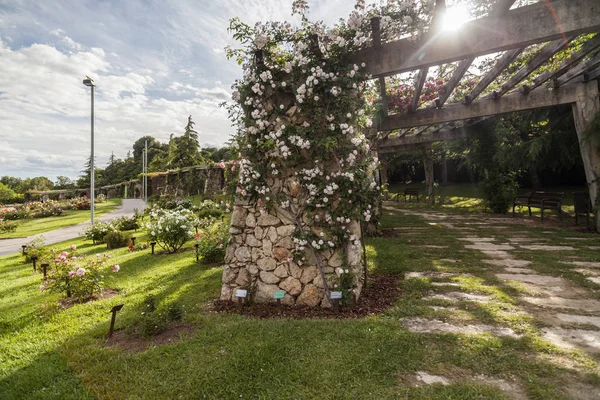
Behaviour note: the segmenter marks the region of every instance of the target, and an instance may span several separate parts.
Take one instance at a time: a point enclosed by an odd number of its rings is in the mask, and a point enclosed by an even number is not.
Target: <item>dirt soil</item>
[[[313,308],[302,306],[290,306],[282,305],[280,310],[275,303],[264,303],[245,305],[240,309],[238,304],[231,301],[214,300],[212,310],[218,312],[230,312],[258,318],[326,318],[351,319],[358,318],[383,312],[390,308],[395,302],[399,295],[398,284],[399,277],[390,275],[373,275],[369,281],[366,289],[364,289],[357,305],[346,307],[340,305],[340,309],[337,314],[334,310],[318,307]]]
[[[129,334],[123,330],[115,331],[112,337],[107,339],[101,346],[105,348],[110,347],[116,347],[129,352],[136,352],[143,351],[149,348],[164,345],[177,343],[183,337],[188,336],[194,333],[196,329],[194,326],[182,323],[170,324],[162,331],[158,334],[148,338],[144,338],[137,334]]]

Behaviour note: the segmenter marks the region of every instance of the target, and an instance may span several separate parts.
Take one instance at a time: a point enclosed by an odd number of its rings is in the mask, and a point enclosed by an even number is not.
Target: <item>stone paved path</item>
[[[52,244],[75,238],[81,236],[81,232],[91,223],[88,221],[79,224],[23,238],[7,239],[0,239],[0,256],[3,256],[16,253],[21,251],[21,246],[29,242],[36,237],[43,236],[46,244]],[[113,211],[102,215],[97,219],[103,221],[111,221],[115,218],[123,216],[132,216],[137,208],[140,212],[146,207],[146,203],[142,200],[138,199],[123,199],[121,206]]]
[[[548,325],[539,331],[542,338],[559,347],[567,349],[579,349],[589,353],[600,353],[600,331],[576,327],[579,325],[593,325],[600,326],[600,300],[593,299],[589,290],[576,285],[566,278],[542,274],[528,267],[532,262],[518,258],[511,253],[516,250],[527,250],[533,252],[558,252],[562,255],[576,254],[576,242],[589,240],[585,238],[567,238],[573,245],[555,246],[544,244],[545,239],[529,238],[516,235],[504,243],[493,236],[501,230],[486,229],[486,236],[480,236],[470,232],[465,232],[454,226],[478,217],[406,210],[400,210],[405,214],[424,218],[429,224],[436,223],[456,231],[456,238],[462,242],[465,249],[481,251],[487,258],[482,262],[494,267],[494,276],[507,284],[516,283],[527,290],[532,295],[518,297],[519,313],[524,313]],[[406,318],[403,322],[404,326],[415,332],[489,333],[497,336],[514,335],[511,330],[483,325],[452,325],[451,323],[421,318]],[[429,294],[425,299],[430,300],[445,300],[450,302],[467,301],[485,303],[493,300],[488,296],[461,291]],[[583,268],[574,270],[587,276],[590,281],[600,284],[600,262],[564,261]],[[433,278],[447,278],[455,274],[432,272],[413,272],[405,275],[405,279],[422,277]],[[499,219],[490,226],[500,223],[509,224],[510,220]],[[443,285],[432,285],[438,287]]]
[[[585,353],[592,359],[600,358],[600,300],[593,285],[581,285],[580,277],[600,286],[600,261],[583,261],[578,251],[599,249],[598,236],[562,237],[560,230],[530,230],[531,222],[508,218],[491,218],[479,215],[462,215],[442,212],[405,209],[384,205],[384,209],[408,216],[411,226],[394,228],[403,237],[410,237],[409,246],[419,251],[431,249],[431,269],[406,272],[404,280],[421,280],[430,287],[423,290],[421,300],[432,310],[430,315],[400,317],[400,323],[408,330],[418,333],[472,335],[489,335],[500,338],[538,338],[568,352],[574,350]],[[401,377],[411,386],[437,385],[443,386],[455,383],[478,382],[498,388],[510,399],[527,399],[526,383],[514,376],[484,376],[472,371],[454,377],[452,369],[440,375],[439,371],[421,371]],[[564,386],[563,390],[569,398],[580,400],[600,399],[600,386],[573,381]],[[553,260],[551,265],[564,264],[563,272],[578,273],[579,277],[569,279],[551,270],[539,260]],[[421,228],[414,216],[424,220]],[[489,317],[486,321],[479,320],[482,315]],[[475,314],[470,310],[480,310],[482,314]],[[564,360],[556,362],[562,367]],[[455,244],[446,246],[455,239]]]

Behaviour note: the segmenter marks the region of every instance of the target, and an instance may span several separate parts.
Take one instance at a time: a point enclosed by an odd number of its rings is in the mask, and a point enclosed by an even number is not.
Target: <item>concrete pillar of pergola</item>
[[[589,130],[592,122],[600,110],[600,102],[597,80],[585,83],[577,84],[576,101],[572,106],[576,129],[580,146],[591,203],[595,206],[598,195],[600,172],[600,139],[589,134]],[[596,227],[598,232],[600,232],[600,213],[596,210]]]

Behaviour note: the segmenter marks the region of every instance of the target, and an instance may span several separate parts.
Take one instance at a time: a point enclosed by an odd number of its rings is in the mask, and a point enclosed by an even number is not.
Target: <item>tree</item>
[[[181,168],[201,164],[205,162],[199,151],[198,133],[194,129],[194,123],[190,114],[184,133],[181,137],[172,137],[169,143],[169,160],[167,164],[168,168],[173,169]]]
[[[4,184],[0,182],[0,203],[10,201],[15,198],[17,194],[11,188]]]
[[[81,175],[77,181],[77,186],[81,188],[86,188],[90,186],[90,179],[91,161],[91,157],[89,157],[84,166],[84,170],[80,171]],[[102,174],[103,170],[97,167],[95,162],[94,168],[95,172],[95,182],[101,183]]]
[[[69,178],[65,176],[58,176],[56,181],[54,185],[54,189],[66,189],[73,188],[74,186],[74,182]]]

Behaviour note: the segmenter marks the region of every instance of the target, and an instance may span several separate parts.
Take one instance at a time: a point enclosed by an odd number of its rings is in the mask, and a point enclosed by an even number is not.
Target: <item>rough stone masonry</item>
[[[317,265],[314,253],[309,248],[305,252],[305,260],[300,265],[292,260],[295,247],[293,236],[296,227],[293,216],[287,210],[277,207],[270,211],[245,203],[238,199],[233,211],[230,232],[232,236],[227,249],[223,274],[221,300],[234,300],[236,289],[247,289],[252,302],[274,302],[274,292],[281,290],[287,292],[281,302],[288,305],[297,305],[330,307],[330,303],[325,293],[323,279]],[[361,262],[361,246],[350,243],[344,248],[346,254],[340,249],[319,251],[315,254],[320,258],[325,278],[331,290],[335,291],[339,279],[336,269],[341,268],[348,269],[354,278],[353,297],[358,300],[362,286],[360,278]],[[361,240],[359,222],[355,221],[350,223],[350,232]]]

